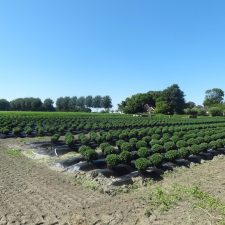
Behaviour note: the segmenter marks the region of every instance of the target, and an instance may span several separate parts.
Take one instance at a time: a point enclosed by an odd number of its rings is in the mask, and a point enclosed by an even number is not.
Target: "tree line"
[[[177,84],[173,84],[173,85],[169,87],[162,91],[150,91],[146,93],[139,93],[128,98],[120,104],[118,106],[119,110],[125,113],[130,113],[132,114],[137,113],[141,113],[146,111],[146,105],[147,105],[154,108],[156,113],[169,114],[181,114],[184,112],[185,104],[184,93],[179,87]]]
[[[35,98],[31,97],[27,98],[18,98],[11,101],[9,101],[5,99],[0,99],[0,111],[48,111],[81,112],[91,112],[91,108],[108,110],[113,107],[112,106],[112,100],[110,96],[102,96],[98,95],[94,97],[92,96],[83,97],[85,96],[78,97],[74,96],[75,97],[59,97],[56,101],[56,106],[54,106],[54,102],[52,99],[48,98],[46,99],[42,102],[40,98]]]
[[[118,109],[122,112],[128,114],[142,113],[147,111],[151,106],[154,110],[154,113],[169,114],[167,115],[178,114],[186,114],[194,116],[202,116],[206,115],[219,116],[223,115],[225,113],[224,92],[221,88],[215,88],[207,90],[206,89],[204,101],[202,105],[197,105],[193,102],[186,102],[184,93],[177,84],[174,84],[161,91],[150,91],[146,93],[139,93],[127,98],[118,105]]]

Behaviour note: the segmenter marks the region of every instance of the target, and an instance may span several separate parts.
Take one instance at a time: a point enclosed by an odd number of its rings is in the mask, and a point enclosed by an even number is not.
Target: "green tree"
[[[125,113],[132,114],[137,113],[141,113],[145,111],[145,105],[147,104],[150,106],[154,106],[155,104],[155,102],[153,98],[150,94],[146,93],[140,93],[135,95],[134,95],[129,98],[126,99],[124,103],[124,100],[118,107]]]
[[[103,97],[102,98],[101,103],[101,107],[105,109],[106,110],[110,110],[108,109],[112,108],[112,100],[110,96],[105,96]]]
[[[85,107],[85,97],[82,96],[78,98],[77,101],[77,105],[78,107],[83,108]]]
[[[203,104],[205,105],[203,106],[209,107],[217,104],[221,104],[224,98],[224,91],[222,89],[218,88],[212,88],[214,89],[210,89],[205,92],[205,99]]]
[[[0,99],[0,111],[6,111],[10,110],[10,103],[5,99]]]
[[[165,101],[166,101],[169,108],[169,113],[172,114],[177,113],[175,114],[180,114],[184,112],[185,104],[184,93],[179,87],[177,84],[174,84],[164,90],[163,93],[163,97]]]
[[[101,108],[102,97],[99,95],[98,95],[94,97],[93,100],[93,108],[98,108],[96,109]]]
[[[93,106],[93,97],[91,96],[87,96],[85,100],[85,103],[88,108],[94,107]]]
[[[77,98],[78,97],[74,96],[72,97],[71,98],[69,104],[69,110],[72,111],[76,111],[77,107]]]
[[[156,113],[168,114],[168,113],[170,110],[170,108],[166,101],[158,101],[160,102],[156,102],[156,108],[155,109]]]
[[[46,111],[54,111],[54,105],[53,107],[54,101],[52,99],[48,98],[44,100],[43,105],[43,109]]]

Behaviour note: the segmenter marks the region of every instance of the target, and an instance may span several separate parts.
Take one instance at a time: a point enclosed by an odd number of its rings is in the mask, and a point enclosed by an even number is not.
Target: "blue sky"
[[[126,97],[139,92],[145,92],[151,90],[161,90],[176,82],[186,94],[186,99],[201,104],[204,98],[204,91],[215,86],[225,90],[225,1],[219,0],[128,0],[0,0],[0,76],[1,80],[0,93],[0,98],[6,98],[10,100],[19,97],[26,97],[31,96],[43,99],[50,97],[55,100],[59,96],[111,95],[114,106]]]

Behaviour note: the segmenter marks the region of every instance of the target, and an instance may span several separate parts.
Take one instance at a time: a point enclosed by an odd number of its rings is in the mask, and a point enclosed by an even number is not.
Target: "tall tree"
[[[69,106],[69,110],[72,111],[76,111],[77,107],[77,98],[78,97],[74,96],[70,99]]]
[[[77,106],[81,108],[84,108],[85,106],[85,97],[82,96],[78,98],[77,102]]]
[[[23,111],[38,111],[42,110],[42,102],[40,98],[20,98],[16,99],[10,102],[11,108],[12,110]]]
[[[54,111],[54,105],[53,107],[54,101],[52,99],[48,98],[44,100],[43,105],[43,109],[46,111]]]
[[[62,97],[58,98],[56,102],[56,106],[58,111],[63,111],[67,112],[65,111],[70,111],[70,104],[71,98],[67,96],[66,97]]]
[[[209,107],[217,104],[221,104],[223,102],[224,96],[224,91],[222,89],[218,88],[212,88],[214,89],[210,89],[205,92],[205,99],[203,104],[205,105],[203,106]]]
[[[155,104],[155,102],[152,96],[153,95],[151,95],[147,93],[143,94],[144,93],[140,93],[135,95],[134,95],[129,98],[128,98],[119,105],[120,110],[121,110],[125,113],[131,114],[144,112],[145,110],[145,105],[148,104],[150,106],[154,106]]]
[[[85,105],[89,108],[93,107],[93,97],[91,96],[87,96],[85,100]]]
[[[164,90],[163,93],[163,97],[164,101],[168,104],[169,113],[172,114],[177,113],[175,114],[180,114],[184,112],[185,105],[184,92],[181,90],[177,84],[174,84]]]
[[[98,108],[96,109],[101,108],[101,104],[102,98],[100,95],[98,95],[94,97],[93,102],[93,108]]]
[[[196,105],[194,102],[188,101],[190,102],[185,103],[185,108],[187,108],[191,109],[197,106]]]
[[[10,110],[10,103],[5,99],[0,99],[0,111],[6,111]]]
[[[110,96],[104,96],[103,98],[102,96],[101,107],[104,108],[106,110],[110,110],[108,109],[112,108],[112,100]]]

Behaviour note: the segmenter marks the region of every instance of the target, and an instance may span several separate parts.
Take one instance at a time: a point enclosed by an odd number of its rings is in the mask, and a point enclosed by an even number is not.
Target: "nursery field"
[[[225,201],[223,191],[224,187],[225,121],[223,117],[214,118],[206,117],[195,119],[176,117],[135,117],[126,115],[112,114],[62,113],[31,113],[1,112],[0,117],[0,183],[0,224],[112,224],[182,224],[224,224],[225,218]],[[63,173],[50,170],[46,165],[25,157],[18,149],[26,151],[31,148],[38,155],[45,155],[63,168]],[[91,175],[86,183],[78,182],[74,177],[76,172]],[[108,185],[122,187],[112,195]],[[98,183],[104,177],[108,183]],[[163,173],[174,169],[172,173]],[[75,173],[64,173],[68,170]]]
[[[148,170],[154,168],[164,169],[169,168],[175,164],[188,166],[192,162],[199,163],[201,159],[206,160],[212,159],[216,155],[224,153],[225,137],[225,120],[223,117],[213,118],[206,117],[197,119],[193,119],[178,117],[171,118],[167,117],[135,117],[126,115],[112,114],[58,113],[19,113],[11,112],[0,114],[0,138],[51,136],[51,141],[46,143],[33,143],[38,147],[42,148],[45,153],[51,155],[61,155],[70,152],[76,152],[81,155],[68,162],[62,162],[63,166],[74,166],[81,170],[94,170],[107,176],[118,176],[130,174],[136,171],[143,175],[147,175]]]

